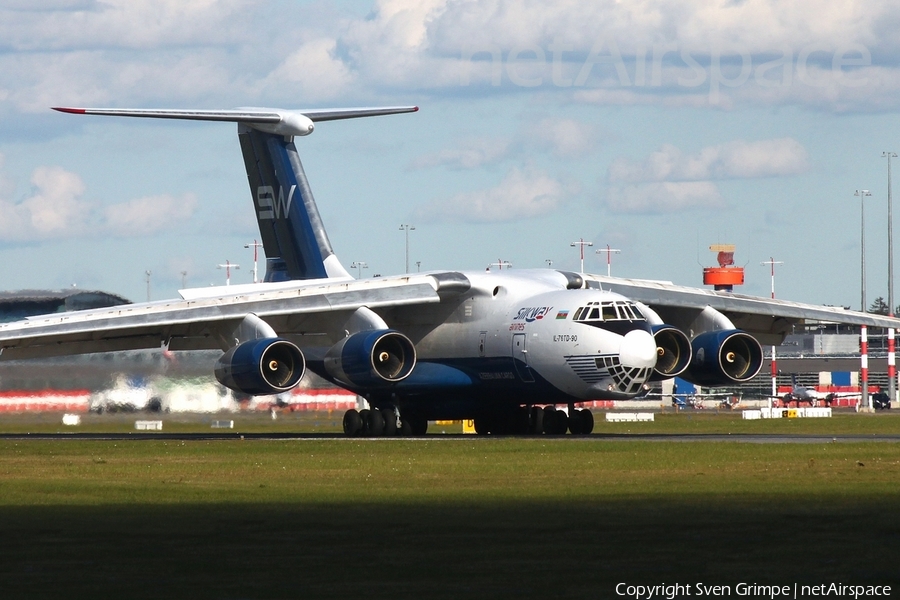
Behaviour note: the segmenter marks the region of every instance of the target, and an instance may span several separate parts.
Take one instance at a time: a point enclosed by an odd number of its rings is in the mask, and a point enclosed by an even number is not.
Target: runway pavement
[[[503,439],[503,437],[515,437],[519,439],[550,440],[569,443],[614,442],[635,442],[640,441],[685,443],[712,442],[752,443],[757,444],[812,444],[878,442],[900,443],[900,434],[843,435],[749,434],[596,434],[585,436],[572,436],[568,435],[552,436],[486,436],[455,434],[434,434],[415,438],[403,437],[350,438],[340,434],[302,433],[244,433],[234,432],[184,433],[143,432],[127,433],[74,433],[10,433],[0,434],[0,440],[54,440],[63,442],[69,440],[94,441],[149,441],[153,440],[176,441],[287,440],[301,441],[322,440],[365,442],[464,440],[468,442]]]

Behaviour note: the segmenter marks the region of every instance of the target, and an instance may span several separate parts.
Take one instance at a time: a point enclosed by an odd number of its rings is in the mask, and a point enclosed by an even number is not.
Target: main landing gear
[[[343,432],[350,437],[391,437],[400,435],[407,436],[423,436],[427,431],[428,420],[413,415],[401,417],[397,408],[385,408],[381,409],[373,408],[359,411],[352,409],[345,412],[343,419]]]
[[[588,435],[593,431],[594,423],[593,415],[589,409],[577,409],[570,407],[568,413],[557,409],[553,406],[542,407],[534,406],[517,408],[511,413],[493,413],[482,416],[475,419],[475,429],[477,434],[484,435],[492,434],[497,435],[563,435],[570,431],[573,435]]]
[[[533,406],[531,407],[518,407],[511,411],[493,412],[477,417],[474,422],[476,433],[482,435],[563,435],[569,432],[573,435],[588,435],[593,431],[594,423],[593,415],[589,409],[576,409],[570,405],[568,413],[551,406],[544,407]],[[349,437],[366,437],[421,436],[426,434],[428,423],[426,419],[413,415],[401,415],[396,408],[372,408],[359,411],[352,409],[345,412],[343,419],[343,432]]]

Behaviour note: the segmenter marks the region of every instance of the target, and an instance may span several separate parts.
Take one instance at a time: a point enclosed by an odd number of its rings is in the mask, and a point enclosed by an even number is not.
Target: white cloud
[[[328,98],[339,97],[347,93],[353,81],[353,76],[347,65],[335,56],[336,44],[335,39],[319,38],[303,43],[298,49],[287,56],[266,78],[263,84],[267,90],[275,90],[279,94],[284,94],[286,90],[292,90],[307,103]]]
[[[697,181],[717,179],[754,178],[795,175],[809,170],[808,153],[800,143],[790,137],[750,142],[740,140],[703,148],[695,154],[687,155],[677,147],[667,144],[640,162],[618,157],[609,167],[608,177],[611,182],[623,182],[627,183],[673,181]]]
[[[149,235],[179,224],[193,215],[197,202],[196,197],[192,194],[186,194],[180,197],[164,195],[140,198],[109,206],[104,209],[105,224],[107,231],[114,235],[121,236]]]
[[[468,138],[458,143],[456,147],[421,156],[413,161],[412,168],[425,168],[439,166],[444,166],[454,169],[470,169],[498,163],[508,157],[511,151],[511,140],[492,138],[479,138]]]
[[[458,194],[450,198],[436,200],[418,210],[415,218],[428,221],[485,222],[510,222],[539,216],[556,210],[571,193],[562,183],[540,172],[524,171],[514,167],[497,187],[488,189]]]
[[[637,214],[651,214],[670,213],[705,208],[715,208],[724,206],[724,201],[717,187],[711,182],[699,181],[701,182],[668,182],[619,186],[610,189],[606,203],[608,209],[614,213]]]
[[[2,239],[18,241],[59,237],[70,237],[83,233],[89,214],[89,205],[79,199],[86,188],[80,177],[59,167],[38,167],[31,176],[33,188],[30,196],[18,203],[7,200],[0,201],[0,235]]]
[[[536,126],[533,134],[536,139],[558,157],[565,158],[576,158],[591,152],[598,145],[598,134],[593,126],[571,119],[546,118],[540,121]]]
[[[473,169],[484,166],[494,165],[514,156],[526,155],[536,150],[548,152],[560,158],[579,158],[594,151],[599,144],[599,135],[595,126],[571,119],[545,118],[535,122],[525,120],[521,130],[513,139],[507,138],[472,137],[458,141],[455,147],[424,155],[414,160],[411,165],[413,169],[443,166],[453,169]]]
[[[9,51],[0,56],[0,88],[16,108],[33,111],[60,100],[175,104],[208,100],[246,105],[259,99],[293,105],[344,99],[351,91],[356,99],[440,92],[486,95],[534,91],[532,85],[589,103],[738,106],[742,103],[799,104],[836,111],[883,110],[900,104],[898,65],[890,58],[900,54],[900,40],[893,34],[900,21],[900,7],[887,3],[851,5],[814,0],[796,6],[771,0],[752,0],[716,5],[689,0],[662,3],[571,0],[549,4],[535,0],[376,0],[366,17],[322,8],[321,3],[284,3],[275,18],[269,5],[248,0],[109,0],[101,2],[57,0],[37,10],[17,0],[1,10],[0,35]]]
[[[80,176],[57,166],[42,166],[34,170],[31,178],[32,190],[29,196],[18,202],[8,199],[14,188],[3,184],[6,178],[0,177],[0,191],[6,192],[0,199],[0,241],[13,242],[27,242],[51,239],[80,238],[101,234],[119,237],[137,237],[151,235],[165,228],[175,226],[193,215],[197,202],[193,194],[186,194],[180,198],[166,195],[136,199],[103,207],[83,199],[86,187]]]

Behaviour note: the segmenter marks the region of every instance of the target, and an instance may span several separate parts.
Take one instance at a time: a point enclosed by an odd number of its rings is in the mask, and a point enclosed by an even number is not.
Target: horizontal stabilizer
[[[232,122],[241,123],[263,132],[281,135],[309,135],[314,129],[314,122],[387,115],[417,111],[419,107],[413,106],[392,107],[351,108],[292,110],[265,108],[249,108],[229,110],[136,109],[83,108],[53,107],[60,112],[76,114],[171,119]]]

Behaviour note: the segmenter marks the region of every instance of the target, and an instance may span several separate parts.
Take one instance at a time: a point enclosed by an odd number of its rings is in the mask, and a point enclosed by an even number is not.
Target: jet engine
[[[409,376],[416,364],[416,354],[414,344],[405,336],[393,329],[360,331],[345,338],[336,344],[326,353],[324,364],[326,371],[333,377],[339,381],[361,387],[382,386],[400,381]]]
[[[304,356],[297,346],[283,338],[267,338],[247,341],[230,349],[215,363],[215,375],[218,381],[230,389],[249,394],[259,395],[274,394],[290,390],[298,384],[304,375],[306,365]]]
[[[722,330],[703,333],[692,339],[693,358],[683,378],[693,383],[707,386],[746,382],[754,377],[762,367],[763,357],[762,347],[757,340],[750,335],[740,330]]]
[[[653,334],[657,347],[657,362],[653,374],[650,379],[656,381],[677,376],[686,370],[691,362],[692,350],[690,339],[679,329],[670,325],[657,325],[652,327]]]

